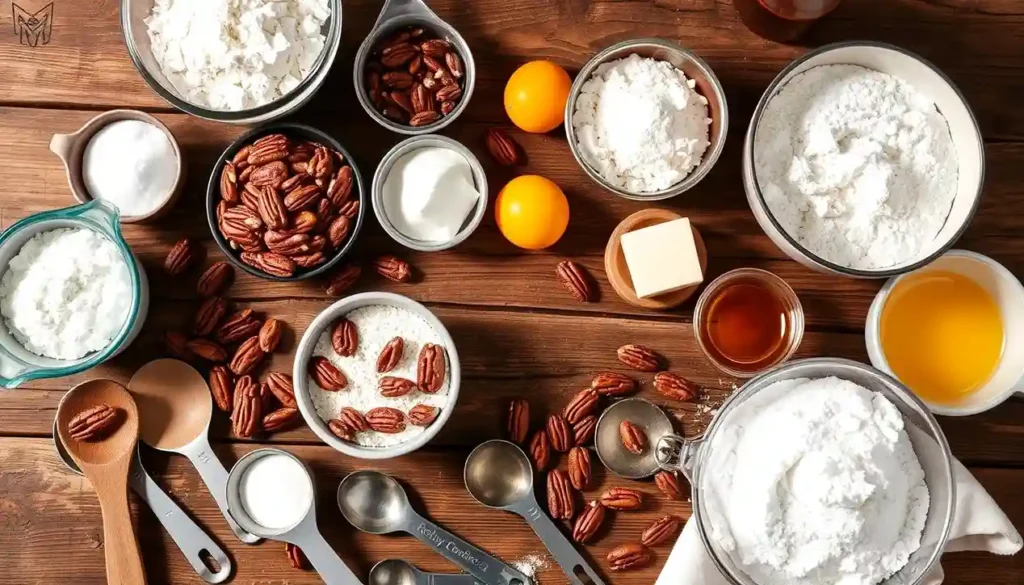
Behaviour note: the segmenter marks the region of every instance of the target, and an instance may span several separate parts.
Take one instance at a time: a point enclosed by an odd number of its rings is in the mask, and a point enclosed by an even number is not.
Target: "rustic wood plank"
[[[97,501],[87,480],[71,474],[60,462],[49,439],[1,438],[0,443],[0,508],[4,522],[0,523],[0,548],[18,553],[4,555],[4,581],[28,585],[68,582],[69,578],[79,585],[104,584],[101,518]],[[547,554],[524,522],[512,516],[477,505],[464,489],[461,478],[465,452],[420,452],[404,458],[374,463],[373,468],[394,475],[406,485],[416,507],[451,530],[511,563],[529,554]],[[319,523],[329,542],[363,579],[374,562],[390,557],[404,558],[428,571],[454,571],[454,567],[408,536],[371,536],[355,532],[333,505],[336,487],[346,473],[367,467],[365,463],[345,457],[324,446],[292,446],[287,449],[306,461],[316,473]],[[270,542],[247,548],[232,537],[208,492],[184,459],[146,452],[147,467],[188,511],[222,543],[237,565],[234,583],[321,583],[314,573],[302,573],[290,568],[280,543]],[[687,518],[692,511],[688,502],[668,502],[650,482],[636,483],[613,476],[595,467],[595,484],[584,496],[591,499],[608,487],[623,486],[636,487],[650,496],[643,511],[614,514],[594,545],[583,551],[602,575],[608,577],[604,557],[613,546],[634,539],[649,522],[667,513]],[[144,562],[151,585],[201,583],[148,510],[141,509],[133,495],[133,514],[142,542]],[[958,553],[945,556],[947,583],[961,585],[1016,585],[1024,569],[1024,556],[1000,557],[978,553]],[[1024,500],[1018,497],[1024,470],[974,469],[975,474],[1016,525],[1024,524]],[[610,581],[619,585],[648,584],[654,581],[670,549],[665,544],[655,550],[655,564],[646,570],[614,574]],[[220,445],[217,452],[229,464],[254,447],[246,445]],[[564,582],[564,577],[547,555],[549,567],[538,574],[540,585]]]

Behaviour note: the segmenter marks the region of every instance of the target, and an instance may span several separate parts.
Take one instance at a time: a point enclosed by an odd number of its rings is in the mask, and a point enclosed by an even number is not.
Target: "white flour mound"
[[[813,253],[839,265],[866,270],[890,267],[920,258],[945,223],[957,190],[958,160],[947,123],[931,100],[907,83],[895,77],[854,65],[817,66],[792,78],[768,103],[757,129],[753,152],[755,173],[768,207],[786,232]]]
[[[711,535],[759,585],[875,585],[902,568],[919,545],[930,500],[923,470],[910,442],[901,414],[885,397],[845,380],[833,378],[799,379],[778,382],[759,392],[728,415],[706,468],[710,475],[704,486],[709,495]]]

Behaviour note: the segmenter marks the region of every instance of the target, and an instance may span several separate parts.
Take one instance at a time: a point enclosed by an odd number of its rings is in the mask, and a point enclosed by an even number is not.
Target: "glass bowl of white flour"
[[[943,433],[926,406],[900,382],[862,363],[834,358],[795,360],[749,381],[722,406],[703,437],[691,442],[670,436],[659,441],[657,452],[662,467],[682,470],[693,487],[694,517],[702,540],[717,568],[734,585],[833,585],[841,583],[919,585],[938,562],[951,529],[956,499],[952,457]]]
[[[895,46],[870,42],[850,42],[828,45],[803,56],[784,69],[763,94],[748,127],[743,153],[743,180],[748,201],[760,226],[779,248],[796,261],[822,272],[862,278],[884,278],[908,272],[931,262],[952,246],[970,223],[979,203],[984,175],[984,147],[974,115],[960,92],[944,74],[922,58]]]
[[[148,312],[149,288],[146,274],[122,236],[116,207],[102,201],[95,200],[78,206],[36,214],[14,224],[0,234],[0,386],[12,388],[30,380],[68,376],[96,366],[115,356],[130,344],[140,331]]]

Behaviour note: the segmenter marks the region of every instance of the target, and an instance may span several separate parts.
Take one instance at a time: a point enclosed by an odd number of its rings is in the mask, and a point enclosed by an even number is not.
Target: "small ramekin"
[[[485,172],[477,157],[467,148],[456,140],[440,135],[411,137],[399,143],[384,156],[377,168],[372,183],[372,203],[375,214],[379,222],[390,237],[407,248],[420,251],[437,251],[449,249],[463,242],[477,229],[486,213],[488,205],[488,185]],[[475,210],[452,240],[438,243],[416,240],[398,230],[387,216],[383,200],[383,186],[389,172],[400,157],[413,151],[425,147],[437,147],[450,149],[462,155],[470,165],[474,179],[475,186],[481,194]]]
[[[729,124],[728,108],[724,89],[708,64],[693,52],[669,41],[657,38],[642,38],[617,43],[601,51],[587,62],[576,76],[565,107],[564,126],[570,150],[578,163],[592,180],[606,189],[624,198],[639,201],[653,201],[671,198],[691,189],[704,178],[715,164],[724,148]],[[605,63],[625,58],[632,54],[668,62],[695,81],[697,92],[707,99],[711,125],[709,129],[709,145],[700,162],[684,179],[665,190],[650,192],[633,192],[614,185],[607,180],[587,160],[580,149],[572,120],[583,86],[592,76],[597,67]]]
[[[950,250],[920,271],[942,270],[962,274],[983,287],[997,302],[1003,319],[1004,339],[1003,352],[996,370],[983,387],[967,396],[958,404],[936,403],[920,397],[933,413],[948,416],[966,416],[980,413],[994,408],[1016,393],[1024,393],[1024,286],[1010,271],[992,258],[966,250]],[[865,341],[870,362],[876,368],[896,378],[885,357],[880,338],[881,316],[887,300],[894,287],[909,274],[903,274],[889,279],[872,301],[865,326]]]

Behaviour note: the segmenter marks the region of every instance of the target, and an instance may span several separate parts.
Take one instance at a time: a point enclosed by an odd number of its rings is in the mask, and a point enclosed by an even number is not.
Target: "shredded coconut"
[[[528,554],[513,562],[512,566],[519,571],[529,577],[534,585],[540,585],[536,575],[539,572],[547,569],[550,565],[547,559],[542,554]]]
[[[328,392],[319,388],[311,377],[307,379],[311,398],[320,417],[325,421],[336,418],[343,407],[351,407],[365,414],[369,409],[386,406],[406,412],[419,403],[443,408],[447,408],[450,373],[447,368],[444,384],[436,394],[423,393],[416,390],[404,396],[393,398],[381,396],[378,385],[381,376],[376,369],[377,358],[386,344],[396,336],[402,337],[404,344],[403,357],[396,367],[385,375],[416,380],[417,357],[424,343],[432,343],[445,347],[442,338],[425,320],[410,311],[389,305],[369,305],[350,312],[345,317],[356,326],[360,338],[356,354],[349,357],[341,357],[333,350],[330,327],[321,335],[312,354],[326,357],[348,378],[348,387],[340,392]],[[426,428],[408,424],[403,432],[392,434],[369,431],[357,433],[355,439],[357,444],[368,447],[387,447],[405,442],[424,432]]]
[[[664,190],[681,181],[698,165],[708,145],[710,119],[706,99],[694,90],[695,82],[669,63],[632,54],[625,58],[600,65],[582,87],[572,120],[580,150],[588,162],[610,183],[632,192],[650,192]]]
[[[819,66],[795,76],[770,100],[757,127],[754,149],[754,170],[768,207],[785,231],[813,253],[836,264],[859,269],[886,268],[917,259],[939,233],[949,213],[957,188],[958,160],[947,123],[929,98],[901,79],[854,65]]]
[[[897,408],[885,397],[845,380],[833,378],[784,380],[765,388],[729,414],[708,464],[709,512],[712,536],[759,585],[875,585],[902,568],[919,545],[930,500],[924,474]]]
[[[0,282],[0,312],[8,329],[27,350],[42,356],[63,360],[75,360],[106,347],[123,326],[127,319],[133,297],[130,274],[121,253],[109,239],[90,229],[63,228],[40,233],[29,239],[11,260]]]
[[[145,19],[154,57],[164,74],[182,97],[193,104],[218,110],[236,111],[266,104],[290,92],[309,74],[325,46],[325,36],[321,29],[331,15],[328,0],[156,0],[151,15]]]

